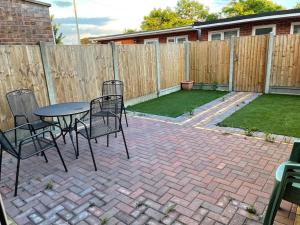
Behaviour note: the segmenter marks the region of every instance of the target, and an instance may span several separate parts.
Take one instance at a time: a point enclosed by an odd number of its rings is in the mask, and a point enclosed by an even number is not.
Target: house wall
[[[189,35],[188,36],[188,40],[191,41],[197,41],[198,39],[198,35],[196,30],[191,30],[193,31],[177,32],[165,34],[156,35],[146,36],[142,36],[133,38],[123,39],[116,39],[112,41],[116,42],[120,42],[123,44],[144,44],[144,40],[146,39],[150,39],[159,38],[159,42],[162,43],[166,43],[168,37]],[[106,44],[110,42],[112,40],[107,40],[103,41],[96,42],[102,44]]]
[[[300,22],[300,18],[292,18],[294,19],[289,19],[273,20],[257,22],[240,24],[239,25],[221,26],[213,28],[209,28],[207,29],[203,28],[201,31],[201,36],[200,40],[203,41],[207,41],[208,39],[208,33],[211,31],[223,30],[227,29],[240,28],[240,36],[247,36],[252,35],[252,30],[253,26],[276,24],[276,35],[288,34],[290,33],[291,25],[292,22]]]
[[[40,41],[49,42],[53,42],[53,35],[49,12],[49,7],[45,5],[33,3],[21,0],[0,0],[0,44],[36,44]]]

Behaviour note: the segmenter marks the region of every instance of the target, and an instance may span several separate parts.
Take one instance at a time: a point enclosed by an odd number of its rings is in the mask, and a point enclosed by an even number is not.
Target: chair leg
[[[48,162],[48,160],[46,156],[45,152],[43,152],[41,153],[44,158],[46,162],[47,164]]]
[[[92,157],[93,162],[95,170],[96,172],[97,170],[97,168],[94,156],[91,143],[90,139],[88,139],[88,142],[90,150]]]
[[[20,158],[18,158],[17,167],[16,175],[15,186],[14,196],[16,197],[17,195],[18,184],[19,174],[20,162]]]
[[[121,130],[124,143],[126,151],[127,156],[128,160],[130,158],[128,150],[126,141],[122,126],[121,125]]]
[[[127,128],[128,127],[128,123],[126,110],[124,106],[123,107],[124,113],[126,124]]]
[[[78,138],[78,134],[76,131],[76,147],[77,151],[76,155],[76,159],[78,159],[79,155],[79,143]]]
[[[263,225],[272,225],[274,221],[276,214],[281,202],[282,197],[281,196],[281,190],[282,188],[281,183],[277,182],[276,182],[273,189],[268,206],[264,219]]]
[[[107,136],[107,147],[109,147],[109,133]]]
[[[65,145],[66,143],[66,139],[64,134],[62,135],[64,143]]]
[[[62,162],[63,166],[65,170],[65,172],[69,172],[68,171],[63,158],[59,149],[58,145],[55,143],[55,147],[57,151]]]
[[[98,143],[98,141],[96,137],[95,139],[95,143]]]
[[[1,147],[0,154],[0,179],[1,181],[2,167],[2,160],[3,154],[3,150]]]

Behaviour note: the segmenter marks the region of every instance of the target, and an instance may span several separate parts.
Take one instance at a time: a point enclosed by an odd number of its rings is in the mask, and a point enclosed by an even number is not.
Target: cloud
[[[56,0],[52,2],[54,3],[53,4],[59,7],[68,7],[72,6],[72,2],[68,1],[60,0]]]
[[[105,25],[110,22],[114,20],[108,17],[102,17],[86,18],[80,17],[78,18],[78,22],[79,24],[92,25],[96,25],[100,26]],[[56,23],[63,24],[75,24],[75,18],[73,17],[67,17],[63,18],[56,18],[54,19]]]

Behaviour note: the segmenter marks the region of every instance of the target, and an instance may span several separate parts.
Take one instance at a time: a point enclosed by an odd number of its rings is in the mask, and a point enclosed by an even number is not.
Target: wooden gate
[[[267,64],[266,59],[268,40],[268,36],[249,36],[236,39],[235,44],[235,51],[234,74],[234,82],[233,87],[234,91],[240,91],[263,92],[264,88],[265,81],[266,65]]]

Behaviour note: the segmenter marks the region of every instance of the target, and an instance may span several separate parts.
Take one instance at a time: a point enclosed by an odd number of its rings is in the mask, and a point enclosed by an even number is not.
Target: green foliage
[[[205,20],[207,18],[208,14],[208,8],[198,2],[199,1],[193,0],[178,0],[177,5],[175,9],[175,11],[181,19],[184,19],[191,22],[192,23],[195,21]]]
[[[189,91],[180,91],[170,94],[151,100],[132,106],[127,107],[128,110],[133,111],[152,114],[173,117],[178,117],[186,112],[190,112],[194,109],[209,102],[225,95],[228,92],[217,91],[195,90]]]
[[[150,30],[165,29],[177,27],[182,26],[192,25],[196,21],[201,21],[205,20],[209,15],[208,8],[203,5],[195,0],[178,0],[177,5],[174,10],[169,7],[164,9],[158,8],[160,9],[154,9],[148,14],[150,15],[145,16],[141,26],[141,30]],[[212,13],[209,18],[216,17]]]
[[[219,13],[209,13],[206,19],[206,21],[210,21],[219,19],[220,16]]]
[[[298,2],[295,6],[294,8],[296,8],[300,9],[300,2]]]
[[[275,3],[270,0],[231,0],[224,8],[223,6],[222,13],[227,17],[229,17],[243,15],[247,15],[272,11],[281,10],[285,8]]]
[[[106,217],[102,217],[104,218],[100,218],[100,223],[101,225],[105,225],[108,224],[108,218]]]
[[[132,33],[138,32],[137,31],[137,29],[127,28],[129,29],[125,29],[123,33],[127,34]]]
[[[63,44],[63,39],[66,37],[62,34],[64,33],[59,32],[59,30],[60,24],[56,24],[54,21],[54,15],[51,15],[50,17],[53,31],[55,40],[56,45],[57,44]]]
[[[52,190],[54,186],[54,183],[51,179],[47,184],[45,189],[48,190]]]
[[[145,16],[141,26],[142,31],[143,30],[152,30],[165,29],[182,26],[189,25],[193,24],[192,23],[189,19],[187,22],[187,20],[179,18],[178,14],[170,8],[169,7],[165,9],[153,9],[148,16]]]
[[[249,205],[246,209],[247,212],[251,214],[256,215],[257,213],[257,212],[256,208],[252,205],[250,207]]]
[[[269,95],[263,95],[259,97],[255,100],[247,105],[224,120],[218,125],[229,127],[233,127],[245,129],[250,128],[254,128],[262,132],[267,133],[278,134],[295,137],[300,137],[300,132],[299,128],[300,118],[299,110],[300,106],[300,96],[279,95],[275,94],[271,94]]]

